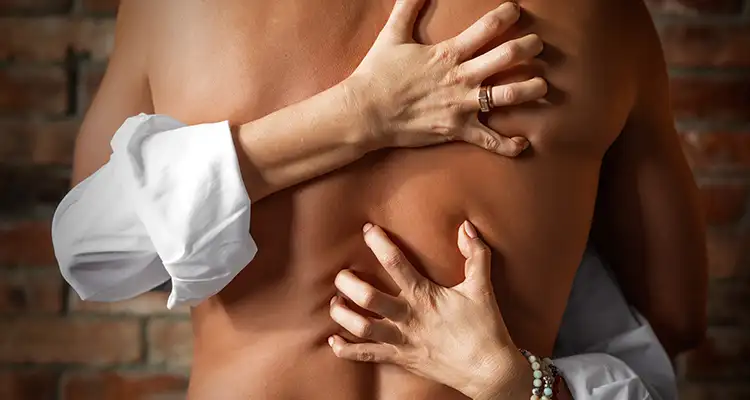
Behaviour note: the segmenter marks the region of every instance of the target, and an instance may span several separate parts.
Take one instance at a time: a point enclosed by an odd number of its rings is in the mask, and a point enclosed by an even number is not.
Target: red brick
[[[748,113],[750,109],[750,78],[731,78],[682,76],[672,78],[671,83],[672,108],[677,118],[705,118],[713,120],[750,120]]]
[[[67,111],[67,77],[62,67],[52,66],[26,66],[17,65],[0,69],[0,115],[37,114],[60,115]]]
[[[750,304],[750,280],[746,279],[724,279],[711,282],[709,286],[708,307],[708,313],[709,321],[712,325],[733,326],[741,326],[750,327],[750,307],[745,306]]]
[[[694,15],[720,13],[728,13],[737,14],[742,11],[743,4],[743,0],[645,0],[652,12],[687,15]]]
[[[660,35],[668,64],[673,67],[746,67],[750,66],[750,24],[740,25],[730,25],[726,24],[718,25],[671,23],[659,26]]]
[[[0,224],[0,265],[5,266],[14,266],[18,265],[31,266],[57,266],[51,240],[51,225],[50,221],[44,220],[39,221],[29,221],[7,222]]]
[[[745,214],[747,210],[747,205],[750,200],[750,184],[746,183],[738,183],[734,184],[713,184],[701,186],[702,202],[708,224],[713,225],[720,225],[738,222]]]
[[[115,14],[119,5],[120,0],[83,0],[83,7],[84,11],[88,13],[101,14]]]
[[[62,294],[63,282],[58,270],[43,270],[33,271],[16,269],[18,270],[0,270],[0,313],[57,312],[62,311]]]
[[[96,365],[105,365],[139,362],[141,351],[140,323],[136,320],[125,319],[121,320],[105,320],[70,318],[18,317],[3,322],[3,328],[0,332],[0,361],[19,363],[78,363]]]
[[[739,380],[750,379],[750,365],[746,362],[750,356],[750,328],[728,327],[716,327],[709,329],[707,341],[697,349],[686,354],[683,361],[684,365],[684,375],[689,379],[735,379]]]
[[[0,211],[8,215],[19,216],[42,212],[49,213],[56,206],[69,190],[70,179],[69,171],[60,166],[40,165],[10,165],[0,164]]]
[[[750,132],[713,132],[701,133],[688,131],[681,134],[683,149],[691,165],[694,170],[710,169],[733,170],[739,169],[750,170]]]
[[[82,313],[103,314],[130,315],[140,316],[161,315],[189,315],[189,307],[180,307],[176,309],[170,310],[166,308],[168,293],[151,292],[141,295],[133,299],[117,302],[95,302],[83,301],[72,291],[69,300],[69,310]]]
[[[0,18],[0,59],[21,60],[64,60],[69,39],[69,21],[63,17],[47,17],[45,18]]]
[[[186,399],[187,378],[183,375],[160,373],[138,372],[104,372],[94,373],[78,373],[67,376],[63,379],[63,399],[68,400],[155,400]]]
[[[0,121],[0,162],[13,163],[54,164],[71,165],[77,131],[80,126],[80,121],[71,119],[53,121],[31,120],[24,120]]]
[[[706,400],[729,399],[750,399],[750,385],[741,383],[736,384],[728,383],[692,383],[684,382],[679,385],[679,400]]]
[[[79,91],[79,98],[78,109],[84,112],[88,109],[100,85],[106,70],[106,65],[99,63],[87,63],[81,70],[81,77]]]
[[[72,0],[0,0],[0,14],[24,13],[25,14],[31,13],[36,14],[51,14],[68,12],[71,8],[72,4]]]
[[[11,59],[15,61],[62,61],[66,56],[69,49],[81,54],[85,54],[96,60],[105,60],[111,52],[114,40],[114,20],[108,19],[71,19],[63,17],[46,17],[42,18],[0,18],[0,59]]]
[[[114,45],[115,23],[115,19],[87,19],[73,22],[74,26],[72,30],[71,42],[76,52],[88,54],[93,61],[102,61],[107,59],[111,53]]]
[[[56,397],[59,374],[52,371],[41,371],[33,370],[15,371],[5,370],[0,372],[0,399],[15,400],[40,400],[55,399]]]
[[[709,229],[707,233],[707,248],[709,263],[709,271],[712,278],[727,278],[750,277],[750,233],[737,228],[725,228],[721,229]]]
[[[147,335],[149,362],[151,364],[165,365],[171,368],[186,368],[190,366],[192,359],[193,346],[192,345],[192,327],[189,320],[182,320],[161,318],[150,320],[147,329]]]

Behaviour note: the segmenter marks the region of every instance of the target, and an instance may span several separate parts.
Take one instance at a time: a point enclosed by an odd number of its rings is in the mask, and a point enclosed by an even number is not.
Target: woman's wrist
[[[504,347],[503,349],[488,353],[487,363],[475,371],[474,379],[465,390],[461,390],[464,394],[475,400],[494,400],[523,398],[528,394],[534,378],[528,362],[515,348]]]
[[[357,119],[363,128],[352,135],[351,142],[360,148],[366,153],[388,147],[392,144],[389,139],[387,124],[383,117],[383,109],[389,105],[382,103],[370,87],[369,82],[365,77],[361,77],[355,74],[353,74],[339,84],[346,97],[349,110],[357,115]]]

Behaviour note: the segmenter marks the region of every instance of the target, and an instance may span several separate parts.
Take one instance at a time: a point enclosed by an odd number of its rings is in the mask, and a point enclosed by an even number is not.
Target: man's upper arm
[[[705,226],[698,199],[698,191],[681,149],[670,108],[668,76],[658,38],[649,20],[644,32],[642,66],[639,76],[638,96],[624,131],[605,156],[592,235],[595,243],[606,260],[611,263],[627,297],[649,320],[668,351],[675,353],[692,346],[703,337],[706,322],[707,260],[705,245]]]
[[[116,131],[128,117],[142,113],[153,113],[153,108],[147,73],[149,23],[148,1],[136,0],[123,0],[119,8],[115,36],[115,45],[105,75],[96,95],[86,115],[76,141],[71,186],[76,185],[108,162],[111,153],[110,140]]]

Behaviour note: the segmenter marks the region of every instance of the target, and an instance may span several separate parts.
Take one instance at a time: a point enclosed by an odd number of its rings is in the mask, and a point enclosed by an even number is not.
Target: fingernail
[[[369,223],[366,223],[363,227],[363,231],[364,233],[368,232],[372,227],[373,229],[373,224]]]
[[[469,221],[465,221],[464,225],[464,229],[468,236],[473,239],[478,237],[478,235],[475,228]]]
[[[333,296],[330,301],[329,305],[331,305],[331,306],[336,302],[337,296]]]
[[[327,340],[328,343],[330,347],[333,347],[334,341],[334,340],[332,336],[330,336]]]

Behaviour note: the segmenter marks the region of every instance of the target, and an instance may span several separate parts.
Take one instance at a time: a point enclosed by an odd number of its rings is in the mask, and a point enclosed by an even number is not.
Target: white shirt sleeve
[[[631,400],[635,399],[672,400],[678,398],[674,372],[670,361],[660,344],[648,321],[633,308],[632,312],[640,325],[636,328],[618,335],[596,345],[589,347],[584,353],[564,358],[555,359],[554,363],[559,367],[575,399],[613,400]]]
[[[554,360],[554,364],[559,368],[574,399],[579,400],[650,400],[654,399],[641,379],[629,366],[619,359],[608,354],[598,353],[589,353]]]
[[[217,293],[231,281],[255,256],[257,248],[250,234],[250,201],[242,180],[228,122],[187,126],[167,116],[141,114],[126,120],[113,137],[111,144],[113,152],[108,163],[69,192],[59,205],[53,217],[52,236],[55,253],[63,276],[83,300],[114,301],[137,296],[171,279],[172,289],[167,305],[169,309],[182,304],[194,305]]]
[[[628,305],[609,269],[593,248],[588,246],[577,272],[555,345],[555,363],[560,369],[575,399],[608,400],[626,400],[637,399],[672,400],[678,398],[675,373],[669,358],[647,320],[636,310]]]

